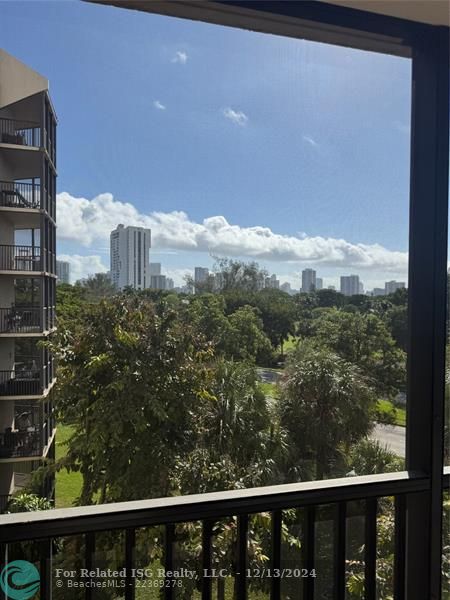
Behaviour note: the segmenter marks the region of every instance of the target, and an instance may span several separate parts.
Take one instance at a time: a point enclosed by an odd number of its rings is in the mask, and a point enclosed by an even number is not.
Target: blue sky
[[[180,282],[185,269],[211,264],[210,253],[254,259],[296,287],[300,269],[312,265],[328,284],[336,283],[339,274],[359,273],[367,288],[390,279],[405,279],[408,224],[410,86],[411,76],[409,60],[347,49],[76,2],[2,2],[2,47],[47,77],[58,118],[58,188],[59,192],[58,253],[70,256],[77,275],[108,266],[108,231],[117,223],[150,225],[154,231],[153,259]]]

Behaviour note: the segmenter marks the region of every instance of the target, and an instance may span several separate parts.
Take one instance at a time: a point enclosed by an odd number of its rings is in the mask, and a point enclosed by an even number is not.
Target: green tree
[[[79,281],[75,285],[85,289],[87,298],[91,300],[98,300],[110,297],[116,293],[116,289],[113,284],[109,276],[105,273],[96,273],[95,275],[91,275],[87,278]]]
[[[394,395],[404,388],[405,382],[405,353],[399,349],[382,319],[373,314],[351,313],[334,309],[323,313],[314,323],[314,335],[318,343],[329,348],[346,360],[358,366],[370,380],[372,385],[381,393],[390,396]]]
[[[59,361],[58,386],[56,404],[60,421],[74,427],[64,467],[82,472],[83,482],[80,504],[88,504],[97,499],[101,502],[170,495],[170,477],[177,457],[193,449],[206,375],[204,363],[211,356],[208,346],[189,323],[162,302],[156,305],[142,298],[125,296],[112,299],[88,307],[80,325],[75,331],[61,331],[51,343]]]
[[[288,433],[289,458],[288,477],[320,479],[333,474],[337,462],[348,453],[350,447],[366,436],[372,428],[376,402],[376,397],[358,368],[326,348],[319,348],[311,343],[303,342],[289,357],[281,385],[280,402],[280,424]]]

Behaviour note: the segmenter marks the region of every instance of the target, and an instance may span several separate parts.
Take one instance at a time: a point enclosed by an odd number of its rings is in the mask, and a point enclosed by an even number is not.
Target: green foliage
[[[321,479],[332,474],[336,463],[344,452],[368,434],[372,427],[376,401],[376,397],[358,368],[324,347],[317,347],[311,343],[304,342],[289,357],[282,382],[279,408],[282,427],[288,432],[288,445],[291,458],[290,462],[298,472],[300,478]]]
[[[84,477],[80,503],[90,504],[98,493],[100,502],[170,494],[169,480],[177,455],[193,447],[198,407],[202,402],[206,371],[203,364],[209,356],[209,347],[187,322],[178,317],[177,313],[162,304],[158,306],[137,297],[120,297],[88,307],[81,326],[74,332],[58,332],[53,350],[59,356],[59,374],[57,396],[57,407],[61,421],[74,427],[64,466],[70,470],[80,471]],[[150,470],[147,465],[156,465]]]
[[[380,392],[389,396],[393,396],[405,387],[405,353],[399,349],[382,319],[373,314],[351,313],[334,309],[329,309],[313,321],[313,334],[316,341],[319,345],[329,348],[346,360],[358,366],[365,375],[370,379],[371,385]]]
[[[75,287],[80,287],[85,291],[87,299],[96,301],[113,296],[117,292],[109,276],[105,273],[97,273],[77,282]]]
[[[9,501],[6,513],[12,513],[31,512],[43,510],[48,510],[53,508],[53,502],[50,500],[31,493],[21,493],[15,496]]]

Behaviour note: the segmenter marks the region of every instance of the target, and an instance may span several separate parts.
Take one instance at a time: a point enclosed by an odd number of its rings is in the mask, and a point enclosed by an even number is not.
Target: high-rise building
[[[166,290],[173,290],[174,288],[174,282],[172,278],[166,277]]]
[[[393,294],[396,290],[405,288],[405,282],[398,282],[394,280],[386,282],[385,283],[385,293],[386,295]]]
[[[307,293],[316,290],[316,271],[312,269],[308,268],[302,271],[302,279],[301,292]]]
[[[56,118],[48,92],[48,80],[2,50],[0,51],[0,310],[0,511],[4,509],[10,495],[29,486],[33,472],[47,460],[55,458],[55,425],[53,409],[53,388],[55,381],[53,359],[48,349],[39,343],[51,335],[55,327],[55,294],[56,272],[55,244],[56,228]],[[54,478],[47,474],[39,485],[41,495],[51,497],[54,492]]]
[[[291,286],[289,282],[283,282],[285,283],[281,284],[280,289],[286,293],[291,294],[292,292]]]
[[[322,290],[323,288],[323,279],[318,277],[316,277],[316,290]]]
[[[66,261],[58,260],[57,259],[56,264],[57,283],[66,283],[66,284],[70,283],[70,263]]]
[[[201,283],[203,283],[207,281],[209,276],[209,269],[207,268],[199,267],[195,267],[194,276],[194,280],[196,284]]]
[[[155,275],[161,275],[161,263],[155,263],[151,262],[150,264],[149,262],[149,272],[150,276]]]
[[[359,277],[358,275],[351,275],[347,276],[340,276],[340,292],[344,295],[348,296],[357,295],[361,293],[361,289]]]
[[[269,277],[266,277],[265,282],[265,288],[279,289],[280,287],[280,283],[275,274],[273,274]]]
[[[379,296],[384,296],[385,294],[385,289],[383,288],[374,288],[372,292],[372,296],[378,297]]]
[[[151,289],[162,290],[166,290],[167,288],[167,283],[166,276],[164,275],[151,275],[150,278],[150,287]]]
[[[135,289],[144,289],[150,287],[149,258],[149,252],[151,245],[151,230],[145,228],[128,226],[127,228],[123,224],[119,224],[115,230],[111,232],[110,239],[110,250],[111,278],[112,282],[119,290],[129,286]]]

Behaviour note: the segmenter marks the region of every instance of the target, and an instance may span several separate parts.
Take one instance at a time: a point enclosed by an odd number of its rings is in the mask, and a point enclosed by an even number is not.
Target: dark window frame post
[[[407,510],[406,597],[411,600],[428,598],[438,600],[441,596],[442,511],[446,321],[449,131],[449,28],[434,28],[433,32],[418,39],[413,48],[413,72],[411,138],[411,168],[409,278],[409,327],[406,469],[423,471],[429,478],[429,490],[409,497]]]

